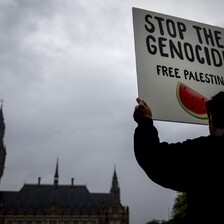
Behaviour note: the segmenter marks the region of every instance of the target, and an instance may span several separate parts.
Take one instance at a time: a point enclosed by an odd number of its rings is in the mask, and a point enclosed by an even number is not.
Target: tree
[[[186,193],[182,192],[180,192],[175,199],[174,206],[173,204],[172,212],[171,214],[173,219],[181,219],[185,217],[186,215],[187,204],[187,200]]]
[[[167,222],[163,220],[161,220],[163,221],[154,219],[150,221],[145,224],[166,224]]]
[[[154,219],[146,223],[147,224],[181,224],[185,223],[185,219],[184,219],[186,215],[187,204],[187,200],[186,193],[180,192],[179,192],[176,197],[174,203],[171,214],[172,218],[172,219],[167,221],[161,220],[156,220]]]

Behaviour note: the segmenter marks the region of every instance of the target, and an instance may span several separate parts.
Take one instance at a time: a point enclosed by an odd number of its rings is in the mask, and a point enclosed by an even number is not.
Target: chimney
[[[73,188],[74,184],[74,178],[71,178],[71,185]]]
[[[41,177],[38,177],[38,186],[40,186],[41,181]]]

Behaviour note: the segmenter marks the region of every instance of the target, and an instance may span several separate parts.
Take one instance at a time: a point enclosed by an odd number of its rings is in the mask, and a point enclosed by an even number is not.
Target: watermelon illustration
[[[197,118],[202,119],[208,119],[208,117],[206,111],[205,102],[209,100],[204,96],[188,86],[179,81],[177,85],[176,91],[176,95],[179,103],[184,110],[191,115]]]

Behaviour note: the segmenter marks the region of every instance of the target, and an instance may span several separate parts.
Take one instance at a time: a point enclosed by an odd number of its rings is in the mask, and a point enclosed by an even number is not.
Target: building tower
[[[4,143],[5,126],[3,114],[3,103],[1,99],[0,115],[0,182],[2,177],[3,176],[5,164],[6,154],[6,149]]]
[[[114,172],[112,180],[112,184],[111,186],[110,193],[113,193],[115,195],[115,199],[119,202],[120,202],[120,189],[117,176],[116,171],[116,167],[114,167]]]

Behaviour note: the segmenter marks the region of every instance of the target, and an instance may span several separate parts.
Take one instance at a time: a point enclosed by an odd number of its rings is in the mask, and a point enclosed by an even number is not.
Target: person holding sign
[[[223,152],[224,146],[224,92],[220,92],[206,102],[206,108],[209,120],[209,135],[174,143],[161,142],[159,138],[158,131],[154,125],[152,111],[148,104],[143,100],[137,97],[137,104],[134,110],[133,117],[137,124],[134,134],[134,151],[137,162],[151,180],[161,186],[180,192],[186,192],[187,198],[187,215],[183,222],[191,224],[196,223],[223,223],[224,197],[224,186],[223,182],[224,172]]]

